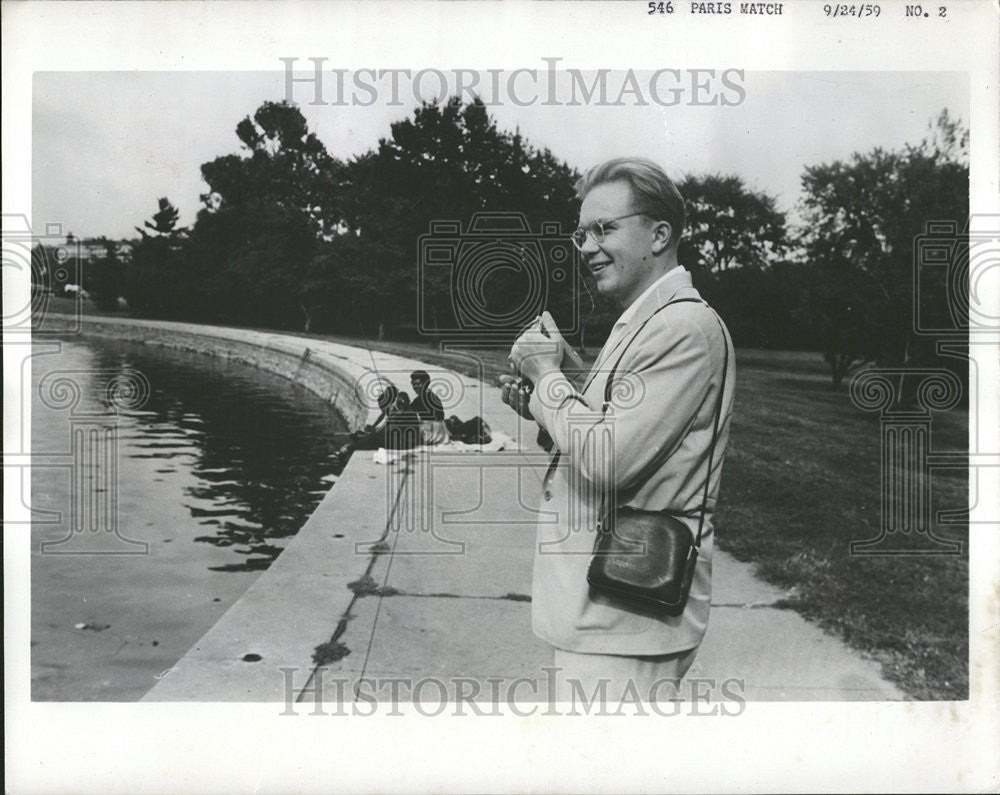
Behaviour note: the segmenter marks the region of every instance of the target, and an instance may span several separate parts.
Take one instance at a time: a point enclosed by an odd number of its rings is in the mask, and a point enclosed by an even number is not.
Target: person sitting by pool
[[[362,450],[375,450],[382,448],[401,450],[414,448],[422,444],[419,415],[413,410],[409,395],[391,385],[379,395],[378,402],[382,412],[373,425],[369,425],[352,437],[351,449]]]
[[[412,410],[416,413],[419,418],[423,443],[429,445],[441,444],[449,441],[449,436],[445,421],[445,416],[442,401],[430,388],[430,376],[425,370],[416,370],[411,373],[411,385],[414,390],[415,398],[411,405]]]
[[[390,409],[394,407],[400,394],[398,389],[394,384],[389,384],[377,395],[377,403],[380,409],[380,414],[373,423],[365,425],[362,429],[351,433],[352,440],[370,434],[378,428],[388,417]]]

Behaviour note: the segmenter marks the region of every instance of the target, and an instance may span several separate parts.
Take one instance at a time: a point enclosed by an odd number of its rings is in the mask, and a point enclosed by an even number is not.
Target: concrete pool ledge
[[[370,455],[354,455],[337,482],[283,552],[219,620],[173,668],[163,674],[155,686],[144,696],[144,701],[283,701],[287,697],[285,668],[296,671],[291,683],[298,681],[314,668],[313,657],[316,646],[330,639],[355,596],[347,584],[362,578],[373,556],[366,548],[384,535],[386,512],[376,509],[386,503],[385,467],[373,463]]]

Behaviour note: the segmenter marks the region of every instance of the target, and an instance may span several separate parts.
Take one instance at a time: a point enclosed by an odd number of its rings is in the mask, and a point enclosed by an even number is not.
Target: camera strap
[[[602,413],[606,413],[611,401],[614,377],[620,364],[632,342],[636,339],[646,326],[657,314],[673,304],[688,302],[703,304],[714,316],[722,333],[724,360],[721,385],[714,415],[712,440],[710,446],[703,498],[700,508],[699,525],[694,547],[699,547],[703,532],[715,449],[718,435],[727,378],[729,355],[729,345],[721,318],[706,302],[699,298],[681,298],[664,304],[652,313],[626,343],[614,365],[605,385]],[[663,463],[655,456],[653,461],[642,471],[638,480],[643,482],[654,467]]]

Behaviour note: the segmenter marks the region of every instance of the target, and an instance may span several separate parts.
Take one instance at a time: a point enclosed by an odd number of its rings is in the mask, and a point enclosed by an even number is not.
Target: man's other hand
[[[541,332],[561,348],[561,359],[559,368],[570,381],[576,389],[580,389],[589,369],[581,357],[566,340],[562,335],[550,313],[544,312],[540,317],[539,327]]]
[[[562,356],[559,368],[565,373],[578,372],[585,369],[585,365],[582,359],[563,337],[550,313],[546,311],[541,315],[540,322],[541,331],[545,336],[558,343],[562,351]]]
[[[550,314],[545,312],[517,338],[512,348],[510,356],[515,372],[532,383],[537,383],[546,375],[561,368],[566,351],[569,347],[559,332]]]
[[[507,375],[501,375],[500,379],[501,383],[501,395],[503,402],[509,406],[521,416],[529,420],[533,419],[528,407],[531,395],[530,390],[521,380]]]

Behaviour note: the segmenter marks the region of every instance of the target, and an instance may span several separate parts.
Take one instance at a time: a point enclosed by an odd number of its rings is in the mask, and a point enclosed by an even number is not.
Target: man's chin
[[[614,281],[611,272],[606,269],[591,273],[594,280],[595,287],[600,294],[609,298],[613,298],[614,286]]]

